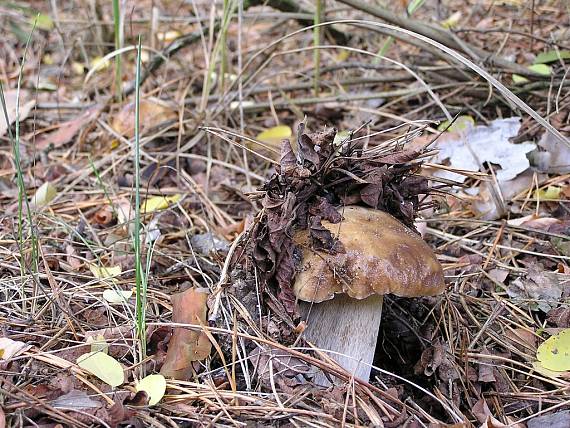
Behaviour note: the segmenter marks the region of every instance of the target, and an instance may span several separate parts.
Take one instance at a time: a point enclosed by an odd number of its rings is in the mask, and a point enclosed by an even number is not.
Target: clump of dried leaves
[[[324,220],[337,224],[343,219],[337,208],[349,205],[361,205],[388,212],[413,230],[413,222],[417,212],[429,204],[421,202],[420,195],[427,196],[430,190],[427,178],[418,174],[422,158],[428,148],[402,150],[398,145],[368,149],[351,136],[343,140],[336,138],[337,130],[333,128],[322,132],[304,133],[304,124],[300,124],[297,135],[297,153],[288,139],[282,142],[280,162],[276,172],[263,187],[263,209],[249,236],[247,243],[248,256],[266,286],[278,288],[278,297],[290,315],[296,315],[295,300],[291,287],[300,257],[300,251],[293,242],[293,231],[299,229],[308,229],[312,247],[316,250],[334,253],[344,252],[342,244],[320,223]]]

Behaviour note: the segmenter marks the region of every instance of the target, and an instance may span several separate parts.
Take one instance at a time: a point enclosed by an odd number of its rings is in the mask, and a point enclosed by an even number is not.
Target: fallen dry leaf
[[[50,201],[54,199],[57,194],[57,190],[55,186],[47,180],[37,189],[34,195],[30,200],[30,204],[35,207],[41,207],[49,204]]]
[[[165,361],[160,373],[165,376],[181,380],[185,380],[189,379],[193,371],[192,362],[203,360],[210,354],[211,344],[207,336],[204,332],[195,331],[185,328],[175,328],[168,347]],[[191,288],[183,292],[172,295],[171,299],[173,308],[172,320],[174,323],[193,324],[206,324],[208,289],[200,288],[199,289]]]
[[[564,410],[554,413],[547,414],[535,417],[527,421],[527,428],[542,428],[546,427],[551,428],[568,428],[570,425],[570,410]]]
[[[112,357],[100,351],[95,351],[84,354],[77,358],[77,362],[78,366],[87,371],[112,387],[117,387],[124,383],[125,379],[124,370],[120,363]]]
[[[555,335],[553,335],[540,345],[537,350],[537,358],[543,367],[552,371],[561,372],[570,371],[570,329],[566,329]]]
[[[539,310],[546,313],[551,309],[560,305],[561,301],[561,297],[566,287],[566,285],[560,281],[556,273],[545,271],[537,266],[533,265],[529,266],[527,275],[516,279],[510,283],[507,292],[510,298],[533,310]]]
[[[45,135],[43,135],[36,139],[35,144],[36,149],[40,150],[44,150],[51,146],[55,148],[62,146],[71,141],[74,136],[84,127],[98,116],[102,108],[100,105],[95,105],[84,112],[78,117],[69,121],[61,123],[58,130]]]
[[[8,129],[16,120],[16,109],[18,100],[17,97],[17,90],[9,90],[4,92],[5,101],[9,124],[6,123],[6,119],[3,110],[0,114],[0,138],[6,133]],[[29,100],[29,92],[20,89],[19,112],[19,118],[20,122],[24,121],[28,116],[30,112],[35,105],[36,104],[35,99]]]
[[[474,126],[462,132],[449,134],[439,139],[436,145],[440,150],[437,156],[437,161],[442,162],[448,158],[452,167],[473,172],[479,171],[485,162],[496,164],[501,167],[496,173],[498,181],[511,180],[530,167],[530,163],[525,155],[535,149],[537,145],[530,143],[513,144],[508,140],[517,135],[521,125],[519,117],[512,117],[507,119],[498,119],[491,122],[489,126]],[[465,181],[465,176],[447,171],[438,171],[436,175],[461,182]],[[488,143],[493,140],[493,144]]]
[[[5,337],[0,337],[0,360],[8,361],[13,357],[25,351],[32,346],[20,341],[15,341],[9,338]]]
[[[271,377],[277,380],[284,380],[291,386],[295,384],[303,382],[303,375],[311,373],[311,367],[305,362],[295,357],[283,350],[264,347],[265,348],[256,348],[251,354],[252,360],[257,372],[258,377],[263,383],[268,384]]]
[[[159,374],[153,374],[149,375],[142,379],[137,383],[135,388],[137,392],[142,391],[146,392],[149,399],[147,404],[150,406],[156,405],[160,401],[164,395],[166,390],[166,381],[163,375]]]
[[[94,400],[88,396],[86,392],[75,389],[51,401],[50,405],[57,409],[61,409],[78,411],[103,407],[103,405],[101,402]]]
[[[104,226],[109,225],[113,219],[113,210],[111,206],[107,205],[100,209],[94,214],[92,218],[95,223]]]
[[[537,342],[537,337],[535,333],[527,329],[521,328],[515,328],[515,329],[507,331],[505,335],[506,339],[510,342],[518,349],[524,352],[528,351],[532,353],[536,352]]]
[[[148,130],[157,126],[166,121],[177,119],[177,114],[175,110],[168,106],[163,102],[155,98],[140,100],[139,110],[140,118],[141,134]],[[134,127],[135,105],[133,101],[127,104],[115,115],[111,127],[118,133],[129,139],[134,136]]]
[[[570,149],[566,146],[557,142],[555,138],[548,132],[545,131],[537,145],[545,151],[533,151],[530,156],[533,162],[540,171],[557,174],[565,174],[570,172]]]

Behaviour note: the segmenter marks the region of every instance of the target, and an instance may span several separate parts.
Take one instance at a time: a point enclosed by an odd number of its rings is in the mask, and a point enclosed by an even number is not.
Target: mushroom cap
[[[297,298],[304,301],[317,303],[334,298],[335,293],[345,293],[352,298],[363,299],[374,294],[383,295],[389,293],[404,297],[432,296],[442,293],[445,288],[443,270],[431,248],[416,234],[392,216],[382,211],[353,206],[339,209],[344,219],[336,225],[325,221],[321,222],[344,246],[346,253],[329,254],[311,249],[308,229],[297,231],[294,235],[294,241],[302,250],[302,259],[300,263],[293,288]]]

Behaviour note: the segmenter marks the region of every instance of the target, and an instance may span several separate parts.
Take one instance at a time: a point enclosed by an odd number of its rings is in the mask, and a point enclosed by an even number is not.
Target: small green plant
[[[10,127],[10,120],[7,109],[2,82],[0,80],[0,104],[1,102],[8,130],[8,134],[12,147],[12,151],[16,168],[16,178],[18,189],[18,243],[20,255],[20,269],[22,281],[24,281],[26,268],[25,256],[26,252],[24,245],[25,240],[24,233],[24,204],[26,207],[26,211],[30,228],[29,235],[32,244],[31,253],[31,268],[32,272],[37,272],[39,251],[37,236],[33,231],[33,221],[31,208],[27,196],[21,162],[20,147],[20,119],[19,106],[20,94],[23,72],[27,54],[33,33],[36,27],[37,18],[32,29],[28,36],[19,70],[17,85],[16,100],[15,130],[14,134]]]
[[[146,304],[147,276],[143,273],[142,260],[141,256],[142,252],[140,235],[141,231],[141,209],[140,186],[140,90],[141,68],[141,36],[139,36],[137,47],[137,56],[135,86],[135,139],[134,146],[135,188],[135,209],[133,247],[134,245],[135,267],[136,303],[136,323],[137,335],[140,341],[140,353],[141,361],[146,357]],[[147,257],[147,263],[151,262]]]

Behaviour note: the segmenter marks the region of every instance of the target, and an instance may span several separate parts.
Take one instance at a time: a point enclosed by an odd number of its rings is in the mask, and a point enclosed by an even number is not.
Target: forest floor
[[[570,427],[570,6],[566,0],[368,1],[357,0],[145,1],[74,1],[64,2],[0,2],[2,110],[0,120],[0,427],[176,426],[391,427]],[[263,198],[270,179],[285,168],[281,140],[301,141],[302,125],[311,133],[337,128],[340,141],[359,141],[361,153],[400,153],[430,144],[409,159],[386,164],[385,171],[405,168],[421,154],[423,167],[412,171],[430,179],[432,192],[414,210],[415,226],[437,255],[446,275],[446,292],[440,296],[421,298],[386,297],[371,380],[356,379],[299,336],[303,331],[294,302],[245,260],[244,242],[265,243],[256,226],[270,209]],[[318,370],[329,374],[335,386],[319,387],[311,380]]]

